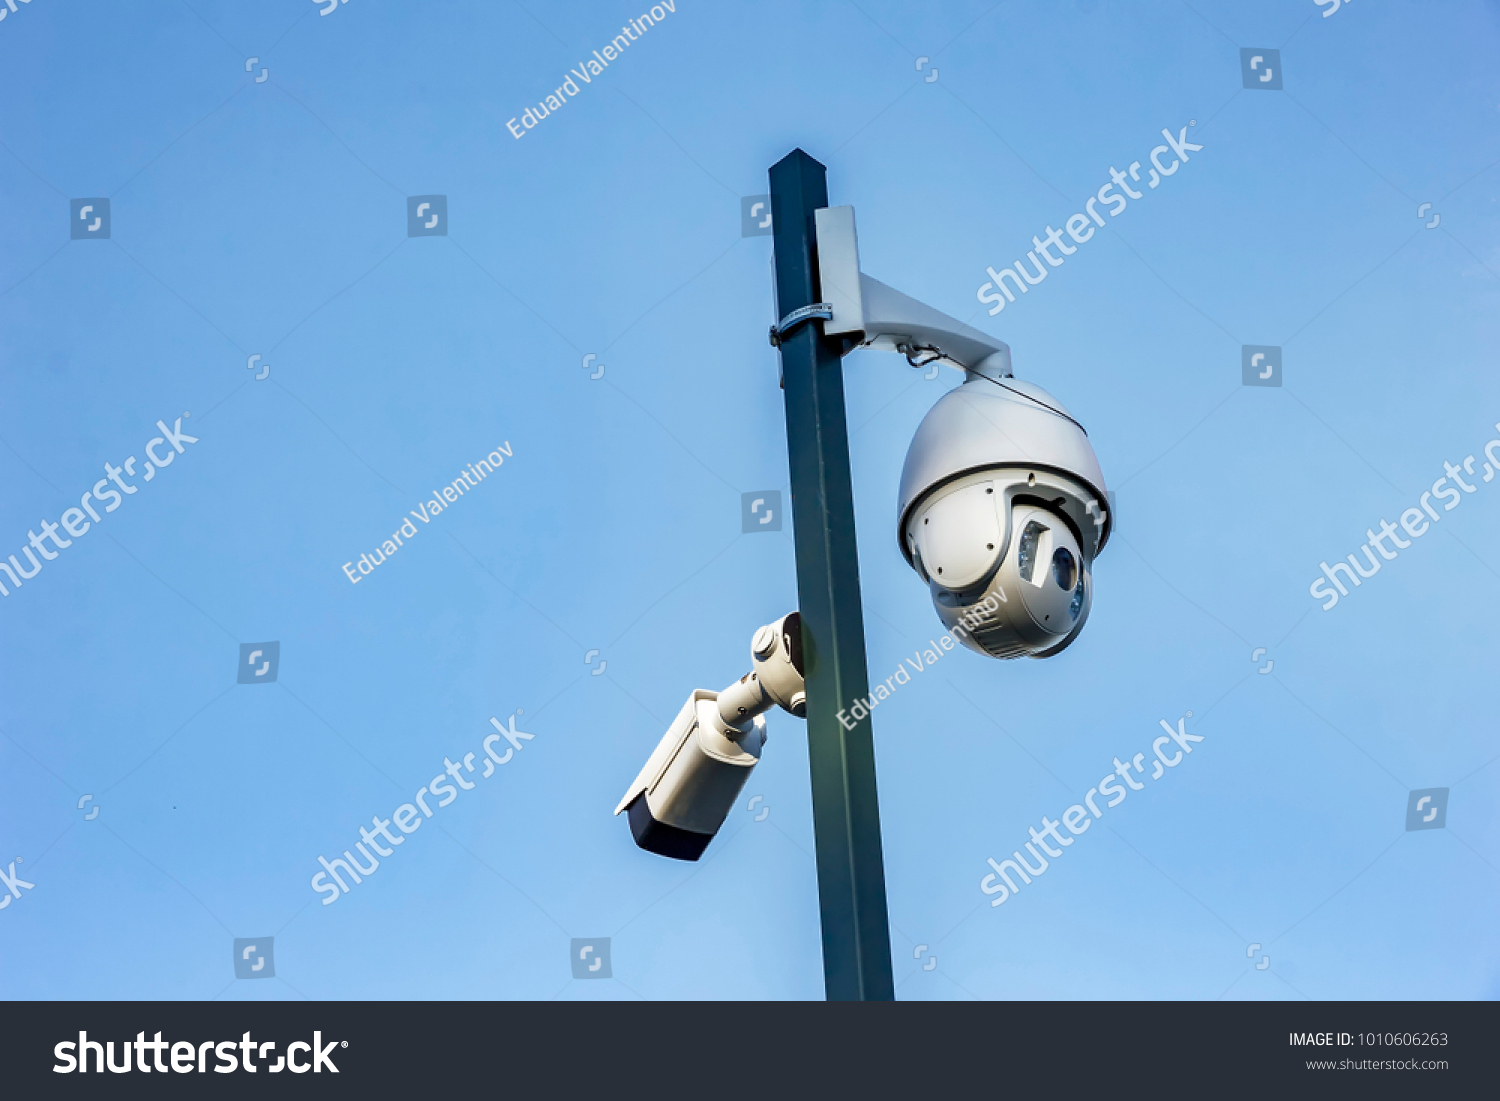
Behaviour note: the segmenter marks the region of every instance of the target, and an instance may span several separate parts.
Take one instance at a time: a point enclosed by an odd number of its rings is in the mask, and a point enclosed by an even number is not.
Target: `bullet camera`
[[[907,455],[899,491],[897,537],[903,556],[928,585],[939,617],[963,642],[969,648],[999,658],[1052,656],[1075,640],[1088,616],[1092,598],[1092,563],[1109,536],[1111,524],[1102,472],[1083,428],[1046,390],[1013,378],[1009,346],[861,273],[852,206],[815,210],[821,303],[800,312],[824,318],[824,335],[843,337],[845,350],[864,347],[899,351],[914,367],[942,361],[965,371],[966,381],[939,400],[920,424]]]
[[[1092,563],[1108,537],[1110,521],[1101,470],[1081,426],[1044,389],[1010,378],[991,378],[970,372],[968,381],[943,397],[924,418],[908,451],[898,498],[898,538],[904,558],[928,584],[939,618],[950,628],[969,615],[972,625],[957,635],[967,647],[998,658],[1053,656],[1075,640],[1088,617],[1092,596]]]
[[[676,859],[696,861],[719,830],[758,761],[767,736],[763,713],[776,704],[800,719],[806,711],[800,616],[794,611],[757,631],[752,641],[752,670],[720,692],[694,690],[613,813],[627,812],[633,838],[641,849]]]

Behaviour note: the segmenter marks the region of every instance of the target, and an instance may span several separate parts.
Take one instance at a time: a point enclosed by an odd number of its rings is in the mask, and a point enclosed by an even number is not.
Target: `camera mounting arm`
[[[793,611],[775,623],[759,628],[752,641],[753,668],[736,682],[718,693],[713,724],[718,733],[736,742],[751,730],[756,717],[777,704],[796,717],[806,717],[806,698],[803,665],[800,614]]]
[[[1012,377],[1010,350],[1008,345],[880,282],[861,272],[853,206],[818,208],[814,213],[818,253],[819,285],[823,301],[813,316],[825,317],[824,334],[830,336],[843,335],[852,342],[848,347],[868,347],[902,352],[915,367],[941,358],[971,373],[994,380]],[[918,353],[929,358],[916,360]]]

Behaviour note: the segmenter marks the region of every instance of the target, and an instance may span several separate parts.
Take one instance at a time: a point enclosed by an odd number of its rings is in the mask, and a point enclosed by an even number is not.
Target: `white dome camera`
[[[806,708],[800,617],[795,611],[757,630],[752,642],[753,669],[721,692],[694,690],[613,813],[627,812],[632,835],[638,846],[655,854],[696,862],[719,830],[758,760],[767,737],[763,713],[775,704],[797,717],[804,717]]]
[[[928,584],[940,618],[966,646],[994,657],[1051,656],[1071,643],[1086,622],[1092,598],[1092,563],[1110,535],[1111,521],[1102,471],[1081,425],[1044,389],[1013,379],[1009,346],[862,273],[852,207],[815,210],[820,288],[825,301],[789,316],[773,330],[773,342],[801,315],[825,317],[824,334],[844,336],[846,351],[858,347],[896,350],[916,367],[942,361],[965,370],[966,382],[940,399],[923,420],[908,451],[899,492],[897,535],[902,554]]]
[[[970,370],[967,382],[943,397],[925,417],[912,442],[903,471],[898,504],[898,537],[903,555],[928,584],[940,618],[949,629],[966,617],[970,625],[956,635],[969,648],[999,658],[1052,656],[1074,641],[1088,616],[1092,597],[1092,562],[1108,538],[1110,522],[1102,473],[1082,427],[1044,389],[1003,376],[990,377]]]

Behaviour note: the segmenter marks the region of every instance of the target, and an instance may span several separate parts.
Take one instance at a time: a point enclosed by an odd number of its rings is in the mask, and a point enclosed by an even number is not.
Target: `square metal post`
[[[810,768],[826,991],[828,1000],[894,1000],[894,991],[871,723],[868,716],[846,729],[836,714],[869,694],[839,339],[824,338],[816,322],[808,321],[787,336],[780,345],[785,400],[794,541],[804,652]],[[813,210],[827,206],[826,168],[798,148],[769,170],[777,301],[781,316],[819,301]]]

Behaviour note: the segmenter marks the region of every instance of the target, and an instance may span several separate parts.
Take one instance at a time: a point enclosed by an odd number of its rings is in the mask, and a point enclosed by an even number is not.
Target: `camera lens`
[[[1054,579],[1059,587],[1065,591],[1073,591],[1077,578],[1077,568],[1074,556],[1066,547],[1058,547],[1053,554],[1052,565],[1052,571]]]

